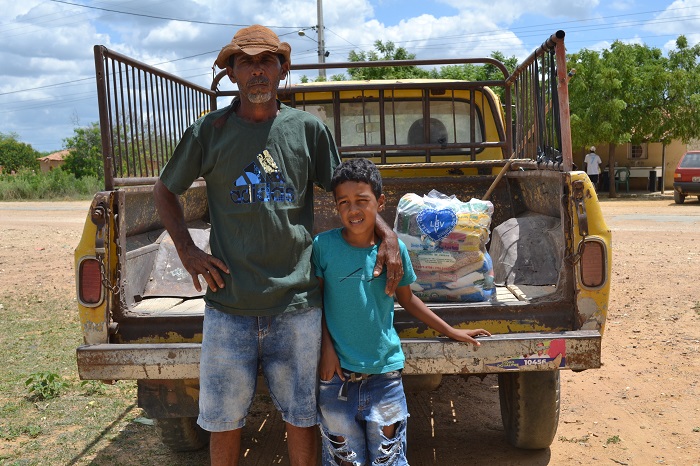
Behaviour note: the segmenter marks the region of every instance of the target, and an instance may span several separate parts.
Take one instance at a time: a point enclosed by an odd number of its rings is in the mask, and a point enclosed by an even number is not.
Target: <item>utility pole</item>
[[[326,53],[325,49],[324,36],[323,13],[322,4],[322,0],[317,0],[317,19],[318,23],[317,26],[318,42],[318,63],[321,64],[325,63]],[[319,77],[326,78],[326,69],[319,69]]]

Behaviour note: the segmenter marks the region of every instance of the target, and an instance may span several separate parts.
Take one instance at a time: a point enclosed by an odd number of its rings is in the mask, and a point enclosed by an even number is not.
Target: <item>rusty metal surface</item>
[[[497,335],[479,339],[482,346],[478,347],[446,339],[420,339],[402,340],[402,345],[406,358],[404,374],[479,374],[505,372],[511,370],[554,370],[563,369],[582,370],[600,367],[601,334],[596,331],[573,331],[571,332]],[[565,349],[557,354],[545,355],[538,359],[537,352],[539,347],[549,347],[558,339]]]
[[[160,343],[201,342],[203,323],[203,313],[199,312],[185,313],[176,316],[166,313],[141,313],[127,309],[118,319],[118,331],[111,337],[110,341],[117,344],[132,343],[143,344]]]
[[[197,379],[199,375],[199,365],[201,345],[197,343],[179,343],[177,344],[106,344],[86,346],[80,346],[77,350],[77,359],[80,378],[86,380],[120,380],[165,379],[169,380],[182,379]]]
[[[199,276],[201,291],[197,291],[194,287],[191,275],[184,267],[180,259],[172,239],[168,233],[164,232],[158,240],[159,248],[144,292],[143,297],[165,296],[170,297],[184,297],[189,298],[199,296],[203,296],[207,288],[206,280],[201,276]],[[189,233],[196,246],[205,252],[210,254],[209,239],[209,230],[189,229]]]
[[[554,333],[527,333],[496,335],[479,339],[482,346],[478,347],[444,338],[402,339],[402,346],[406,359],[404,373],[409,374],[475,374],[496,373],[508,370],[548,370],[563,369],[582,370],[600,367],[600,354],[601,336],[598,331],[571,331]],[[199,375],[199,360],[202,346],[197,343],[181,343],[177,344],[105,344],[79,347],[77,353],[80,379],[95,380],[160,380],[197,379]],[[558,353],[538,358],[537,353],[539,347],[554,348],[553,342],[559,342]]]
[[[153,198],[153,186],[146,186],[123,188],[118,191],[124,197],[120,212],[121,228],[127,237],[157,229],[164,228],[158,215]],[[191,222],[195,220],[207,218],[208,210],[206,192],[206,185],[204,181],[196,181],[183,195],[179,196],[186,222]]]

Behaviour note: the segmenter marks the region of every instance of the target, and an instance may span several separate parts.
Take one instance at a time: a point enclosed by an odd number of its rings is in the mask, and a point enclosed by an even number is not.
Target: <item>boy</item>
[[[323,292],[324,306],[321,361],[319,371],[320,378],[319,411],[322,436],[324,465],[367,464],[407,465],[405,453],[407,408],[401,378],[404,360],[399,337],[393,326],[394,299],[384,292],[385,273],[374,278],[372,272],[379,241],[374,232],[374,225],[378,214],[385,206],[381,177],[376,166],[370,160],[359,158],[346,161],[334,170],[331,186],[343,228],[320,233],[313,242],[313,264]],[[416,278],[405,245],[399,242],[405,274],[396,291],[396,298],[403,308],[435,330],[453,339],[479,345],[474,336],[491,334],[483,329],[470,330],[452,328],[415,296],[409,286]]]

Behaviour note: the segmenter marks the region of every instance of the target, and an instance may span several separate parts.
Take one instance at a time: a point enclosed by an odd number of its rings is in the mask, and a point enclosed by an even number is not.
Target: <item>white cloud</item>
[[[570,1],[550,0],[541,0],[536,2],[528,1],[496,0],[487,1],[479,0],[439,0],[443,3],[451,6],[459,10],[466,15],[472,13],[490,18],[499,24],[509,24],[521,17],[528,14],[536,14],[542,17],[551,18],[564,17],[578,19],[589,18],[594,14],[594,10],[599,4],[601,0],[574,0]]]
[[[165,47],[182,42],[190,42],[199,39],[201,30],[199,25],[193,25],[177,21],[169,21],[166,25],[152,29],[146,35],[143,40],[142,45],[147,47],[152,46],[161,47]]]
[[[664,11],[648,22],[644,29],[648,31],[653,31],[657,33],[665,33],[678,35],[685,34],[692,34],[700,29],[700,16],[696,13],[700,7],[700,0],[676,0],[666,7]]]
[[[92,45],[102,44],[118,52],[207,86],[211,79],[211,66],[220,48],[229,42],[239,25],[258,23],[270,26],[293,47],[292,58],[295,63],[316,62],[317,34],[308,28],[306,37],[298,37],[296,28],[317,25],[316,0],[251,0],[235,2],[228,0],[124,0],[104,2],[75,1],[88,5],[134,13],[123,14],[43,0],[10,0],[3,2],[3,19],[0,27],[0,133],[17,132],[38,150],[60,150],[62,140],[72,135],[76,114],[83,125],[97,120]],[[399,0],[325,0],[323,7],[326,48],[332,53],[327,61],[346,61],[349,50],[371,50],[375,40],[391,41],[422,58],[487,56],[496,49],[508,56],[525,57],[554,30],[546,23],[559,20],[570,21],[595,18],[602,22],[606,15],[613,15],[635,3],[637,9],[659,10],[667,6],[667,10],[649,23],[649,35],[685,33],[691,44],[698,43],[700,24],[691,7],[700,7],[700,0],[661,0],[615,0],[611,2],[592,0],[517,2],[510,0],[423,0],[403,3]],[[567,44],[596,49],[608,48],[615,36],[592,29],[577,33],[573,27],[571,37],[567,30]],[[225,24],[221,25],[192,23],[143,17],[138,14]],[[632,35],[635,40],[645,38],[639,26]],[[24,89],[35,89],[20,93],[2,94]]]

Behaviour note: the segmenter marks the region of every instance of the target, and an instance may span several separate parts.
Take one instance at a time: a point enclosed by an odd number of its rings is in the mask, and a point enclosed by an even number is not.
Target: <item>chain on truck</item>
[[[611,237],[588,175],[573,168],[563,30],[556,32],[511,73],[496,59],[455,59],[296,65],[291,70],[395,66],[490,65],[500,70],[503,78],[490,81],[426,80],[343,81],[296,84],[280,91],[281,101],[315,114],[330,127],[342,158],[368,157],[381,168],[387,200],[385,220],[393,225],[398,200],[405,192],[423,195],[434,189],[463,200],[488,199],[494,204],[491,231],[511,225],[499,248],[513,252],[509,261],[493,259],[497,282],[495,298],[484,302],[441,302],[428,305],[451,325],[485,329],[493,333],[477,348],[435,336],[397,306],[395,322],[406,357],[404,374],[407,387],[435,388],[444,376],[497,375],[502,419],[508,442],[522,448],[546,448],[552,443],[558,424],[561,370],[582,371],[599,367],[610,285]],[[199,360],[204,305],[202,295],[194,289],[156,212],[152,196],[153,185],[184,130],[200,116],[228,102],[238,92],[222,88],[223,72],[215,76],[211,88],[202,87],[97,45],[95,59],[106,189],[95,194],[75,256],[77,291],[84,344],[77,349],[78,373],[83,380],[137,380],[139,406],[155,421],[164,443],[177,450],[202,448],[208,439],[197,423]],[[209,224],[204,180],[197,180],[180,199],[194,242],[207,251]],[[339,226],[329,194],[315,190],[315,231]],[[409,134],[415,122],[421,129]]]

